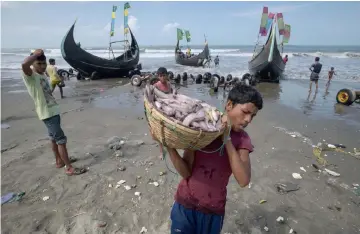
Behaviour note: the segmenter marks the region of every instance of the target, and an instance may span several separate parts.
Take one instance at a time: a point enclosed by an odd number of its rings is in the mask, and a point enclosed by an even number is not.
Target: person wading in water
[[[316,91],[315,91],[316,93],[318,89],[318,85],[319,75],[320,73],[322,68],[322,64],[318,61],[320,61],[320,58],[318,57],[315,58],[315,63],[313,63],[309,69],[311,71],[310,80],[309,92],[311,92],[312,87],[312,83],[315,82],[316,86]]]

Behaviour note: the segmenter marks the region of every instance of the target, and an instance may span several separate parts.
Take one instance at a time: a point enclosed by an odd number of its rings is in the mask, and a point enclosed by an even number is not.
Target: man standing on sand
[[[251,176],[251,167],[249,154],[254,150],[249,136],[244,130],[264,104],[261,95],[255,88],[246,85],[238,84],[229,93],[228,99],[225,108],[225,114],[222,120],[227,127],[223,137],[218,138],[201,150],[185,150],[182,158],[179,154],[176,149],[168,148],[171,161],[178,172],[182,177],[175,196],[175,201],[172,208],[170,217],[172,222],[171,227],[171,234],[176,234],[180,233],[189,234],[220,234],[223,225],[225,210],[227,191],[226,187],[229,181],[229,177],[233,174],[240,187],[244,187],[249,184]],[[223,151],[218,149],[224,144]]]
[[[46,71],[47,75],[50,77],[50,81],[52,92],[53,93],[57,85],[59,87],[61,98],[64,98],[63,93],[64,82],[63,78],[59,76],[57,72],[57,68],[55,65],[55,59],[50,58],[49,60],[49,64],[51,64],[47,66]]]
[[[36,112],[40,120],[44,122],[48,130],[49,136],[51,140],[52,149],[56,159],[56,167],[59,168],[66,166],[65,173],[69,176],[83,174],[86,170],[82,168],[75,168],[70,164],[76,160],[69,160],[67,149],[66,147],[67,139],[60,125],[60,112],[59,107],[54,98],[47,79],[44,73],[45,73],[47,65],[45,56],[43,50],[37,49],[26,58],[22,64],[23,80],[27,88],[27,89],[35,104]]]
[[[319,62],[320,58],[318,57],[315,58],[315,63],[313,63],[309,69],[311,71],[310,80],[310,84],[309,91],[310,93],[312,88],[312,84],[314,81],[316,85],[316,89],[315,92],[317,92],[318,88],[318,83],[319,75],[321,71],[322,67],[322,64]]]

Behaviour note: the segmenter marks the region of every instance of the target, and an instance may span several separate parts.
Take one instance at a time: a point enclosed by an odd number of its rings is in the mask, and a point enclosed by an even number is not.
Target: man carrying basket
[[[203,149],[199,150],[185,150],[182,158],[175,148],[167,148],[172,162],[177,171],[183,178],[178,186],[170,217],[172,222],[171,229],[172,234],[182,233],[191,234],[219,234],[222,228],[225,211],[227,187],[229,177],[233,174],[241,188],[249,184],[251,176],[251,168],[249,154],[254,150],[250,138],[244,130],[263,105],[263,100],[259,92],[254,87],[238,84],[229,93],[225,108],[225,112],[222,118],[223,122],[227,127],[223,137],[219,137]],[[221,149],[224,144],[224,151],[215,149]]]

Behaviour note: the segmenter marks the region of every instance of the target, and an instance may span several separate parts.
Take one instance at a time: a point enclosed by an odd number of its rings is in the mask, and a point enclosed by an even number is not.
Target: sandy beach
[[[47,138],[45,125],[37,119],[32,100],[27,93],[14,93],[2,92],[2,122],[11,126],[7,129],[2,129],[2,142],[1,183],[2,195],[11,192],[27,192],[21,200],[2,205],[2,233],[140,233],[143,227],[150,233],[169,233],[169,216],[174,194],[181,176],[176,175],[169,159],[162,161],[158,160],[159,149],[150,136],[144,115],[142,89],[128,85],[121,85],[124,81],[116,80],[70,82],[65,89],[65,99],[60,99],[58,91],[54,93],[61,107],[63,129],[68,138],[69,155],[79,159],[74,165],[87,167],[89,171],[83,175],[70,177],[65,174],[63,169],[56,169],[53,155]],[[255,150],[251,155],[252,171],[251,185],[241,189],[232,176],[228,188],[228,197],[223,233],[289,233],[291,229],[297,233],[360,233],[359,215],[360,211],[360,197],[354,186],[359,183],[360,161],[348,154],[331,151],[322,152],[328,163],[328,169],[340,173],[339,178],[324,173],[313,154],[313,146],[319,142],[345,145],[348,152],[360,146],[359,105],[334,107],[336,90],[343,84],[332,84],[329,95],[324,98],[322,88],[313,102],[307,100],[307,82],[284,81],[280,84],[260,84],[258,88],[264,96],[264,107],[247,130],[252,139]],[[220,108],[226,96],[222,90],[216,95],[209,95],[208,88],[203,85],[189,85],[179,91],[200,98]],[[285,194],[278,194],[275,184],[292,182],[300,188]],[[108,148],[107,141],[116,135],[126,143],[119,152]],[[303,179],[294,179],[291,173],[299,173]],[[284,223],[276,222],[279,216],[284,217]],[[319,165],[321,172],[315,169],[312,164]],[[148,182],[159,182],[157,187]],[[117,187],[120,180],[126,181]],[[140,191],[140,197],[134,194]],[[124,188],[130,186],[130,191]]]

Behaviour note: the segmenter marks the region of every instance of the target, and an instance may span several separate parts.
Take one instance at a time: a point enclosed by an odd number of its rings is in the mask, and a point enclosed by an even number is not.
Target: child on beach
[[[333,75],[336,75],[334,68],[335,67],[331,67],[331,68],[328,72],[328,81],[326,85],[326,86],[330,85],[330,83],[332,79]]]
[[[165,93],[170,93],[172,92],[172,88],[170,83],[168,80],[168,73],[166,68],[165,67],[161,67],[157,70],[157,74],[159,81],[153,85],[161,91]],[[159,141],[160,155],[159,157],[162,161],[163,157],[163,146]],[[153,139],[155,139],[154,137],[153,135]]]
[[[63,78],[59,76],[57,72],[57,68],[55,65],[55,59],[50,58],[49,60],[49,64],[51,64],[47,66],[46,71],[47,76],[49,76],[50,80],[51,87],[52,89],[52,93],[53,93],[57,85],[59,87],[61,98],[64,98],[63,93],[64,82]]]
[[[201,150],[185,150],[182,158],[176,149],[167,148],[172,162],[178,173],[182,176],[182,180],[178,186],[170,217],[172,222],[171,229],[172,234],[180,233],[193,234],[220,234],[223,225],[226,201],[226,188],[229,181],[229,177],[233,174],[240,187],[244,187],[249,184],[251,176],[251,168],[249,154],[254,150],[250,138],[244,130],[264,104],[261,95],[255,88],[245,85],[237,84],[229,93],[225,109],[225,114],[222,119],[227,128],[225,131],[224,136],[220,137]],[[225,146],[223,151],[217,150],[224,144]],[[230,137],[227,138],[230,129]]]
[[[35,104],[35,109],[39,119],[43,121],[47,128],[51,142],[52,149],[54,153],[56,161],[56,167],[59,168],[66,166],[65,173],[70,176],[82,174],[87,171],[84,169],[76,168],[71,165],[76,160],[68,158],[67,146],[66,148],[67,139],[61,127],[59,106],[52,95],[52,91],[45,73],[47,65],[45,56],[43,50],[37,49],[26,58],[22,64],[23,80],[26,87]]]

